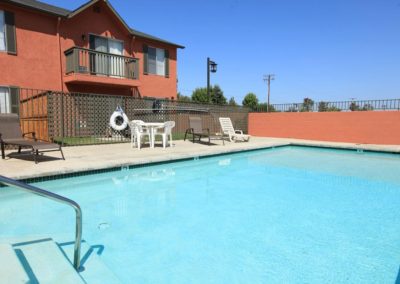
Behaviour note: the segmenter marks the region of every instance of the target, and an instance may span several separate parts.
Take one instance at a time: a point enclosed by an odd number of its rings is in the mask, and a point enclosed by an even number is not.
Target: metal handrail
[[[76,214],[76,228],[75,235],[74,256],[74,266],[77,271],[79,271],[80,265],[81,238],[82,236],[82,212],[80,206],[74,201],[62,196],[44,190],[22,182],[12,179],[0,175],[0,183],[11,186],[15,186],[18,188],[26,191],[55,201],[64,204],[71,206],[75,210]]]

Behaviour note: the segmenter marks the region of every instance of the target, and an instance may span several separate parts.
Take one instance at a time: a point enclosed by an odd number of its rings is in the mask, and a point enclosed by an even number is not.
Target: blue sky
[[[254,92],[262,102],[266,100],[266,83],[262,80],[264,74],[273,73],[276,77],[271,86],[271,103],[298,102],[307,97],[320,101],[348,100],[349,98],[368,99],[400,98],[400,0],[209,0],[175,0],[131,1],[109,0],[114,7],[132,28],[184,45],[186,49],[178,51],[178,91],[189,96],[194,88],[206,86],[206,58],[209,57],[218,63],[218,72],[211,75],[211,83],[219,84],[227,98],[234,97],[239,103],[248,92]],[[42,0],[48,3],[70,9],[74,9],[87,1],[79,0]]]

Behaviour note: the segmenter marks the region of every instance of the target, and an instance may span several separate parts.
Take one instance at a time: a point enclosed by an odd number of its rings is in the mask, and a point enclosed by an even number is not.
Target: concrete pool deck
[[[222,145],[222,141],[213,141],[212,145],[195,143],[188,141],[179,140],[173,142],[174,146],[164,149],[158,145],[153,149],[145,147],[140,150],[131,147],[129,143],[99,145],[64,147],[63,149],[66,160],[61,160],[60,152],[51,152],[39,158],[39,163],[35,164],[30,156],[20,156],[14,155],[15,151],[6,151],[7,156],[5,160],[0,159],[0,175],[16,179],[26,179],[58,175],[75,173],[76,172],[99,170],[110,168],[176,160],[250,150],[290,145],[296,145],[320,147],[351,149],[360,149],[368,151],[378,151],[396,153],[400,153],[400,145],[380,145],[345,143],[303,140],[297,139],[253,137],[249,142],[241,142],[233,143],[225,141],[225,145]]]

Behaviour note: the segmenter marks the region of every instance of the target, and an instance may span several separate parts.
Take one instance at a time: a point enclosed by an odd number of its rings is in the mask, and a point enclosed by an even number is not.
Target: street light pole
[[[211,58],[207,57],[207,94],[208,104],[210,101],[210,59]]]
[[[207,58],[207,94],[208,102],[209,104],[211,100],[210,93],[210,72],[215,73],[217,70],[217,64],[208,57]]]

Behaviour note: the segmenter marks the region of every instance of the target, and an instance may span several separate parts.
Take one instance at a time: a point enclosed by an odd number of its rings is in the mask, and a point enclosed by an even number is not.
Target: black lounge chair
[[[39,153],[55,151],[61,151],[62,159],[65,160],[62,150],[60,145],[53,143],[46,142],[36,138],[35,132],[22,133],[19,118],[17,114],[0,114],[0,139],[1,147],[2,159],[5,159],[5,145],[11,145],[18,146],[18,153],[23,154],[30,154],[34,156],[34,160],[37,165],[37,157]],[[21,153],[21,148],[29,148],[32,150],[25,153]],[[29,133],[32,137],[30,138],[26,137]]]
[[[195,141],[195,137],[198,137],[200,142],[202,137],[204,137],[208,138],[210,144],[211,140],[210,131],[208,128],[203,128],[202,125],[202,119],[199,117],[189,117],[189,127],[186,131],[185,133],[184,140],[185,141],[187,137],[187,133],[192,135],[193,144]]]

